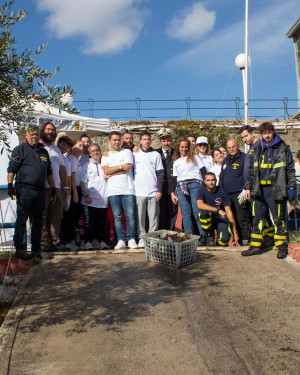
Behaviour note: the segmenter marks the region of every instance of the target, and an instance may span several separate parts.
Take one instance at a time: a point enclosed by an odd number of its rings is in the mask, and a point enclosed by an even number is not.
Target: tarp
[[[25,126],[31,124],[39,126],[48,121],[52,122],[56,127],[58,132],[86,132],[93,137],[99,133],[108,133],[111,131],[110,126],[110,120],[106,118],[91,118],[69,113],[38,101],[34,104],[33,109],[23,123],[13,126],[12,128],[16,129],[20,126]],[[14,223],[16,218],[16,201],[13,201],[8,197],[6,188],[7,184],[7,170],[9,159],[9,154],[4,143],[0,140],[0,166],[1,170],[0,179],[0,223]],[[1,229],[0,225],[0,246],[11,246],[14,229]],[[16,133],[12,131],[12,135],[7,129],[6,133],[11,150],[19,144],[19,139]],[[7,128],[4,124],[0,124],[2,130]],[[29,237],[29,226],[27,232]],[[3,148],[3,152],[1,153],[2,148]]]
[[[73,114],[48,105],[42,102],[37,101],[33,106],[33,108],[29,115],[26,119],[21,125],[25,125],[34,124],[39,126],[47,121],[51,121],[56,127],[59,132],[73,131],[86,132],[91,132],[108,133],[111,131],[110,126],[110,120],[107,118],[93,118],[81,116],[77,114]]]

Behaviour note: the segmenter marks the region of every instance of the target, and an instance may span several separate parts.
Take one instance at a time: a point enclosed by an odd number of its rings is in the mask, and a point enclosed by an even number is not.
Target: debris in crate
[[[181,242],[185,241],[189,239],[189,235],[186,233],[178,233],[173,235],[167,234],[161,237],[162,240],[165,240],[171,242]]]

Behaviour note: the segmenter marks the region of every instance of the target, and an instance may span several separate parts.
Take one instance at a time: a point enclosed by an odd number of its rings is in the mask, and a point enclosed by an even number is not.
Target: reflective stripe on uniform
[[[261,185],[271,185],[271,180],[260,180],[259,183]]]
[[[287,166],[285,165],[287,164],[283,161],[284,162],[275,163],[273,166],[273,168],[278,168]]]
[[[255,242],[251,241],[250,245],[256,247],[261,247],[261,242]]]
[[[252,215],[254,218],[255,214],[255,201],[253,201],[252,206]]]
[[[261,163],[260,168],[270,168],[273,166],[270,164],[262,164]]]
[[[262,234],[257,234],[253,233],[251,236],[252,238],[261,239],[262,239],[263,235],[262,237]]]
[[[275,241],[275,246],[279,246],[285,244],[285,241]]]
[[[276,234],[274,236],[275,241],[277,239],[285,239],[283,240],[287,239],[287,236],[286,235],[280,236]]]

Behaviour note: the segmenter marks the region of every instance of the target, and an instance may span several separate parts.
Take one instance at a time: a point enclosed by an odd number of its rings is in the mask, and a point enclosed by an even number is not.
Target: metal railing
[[[243,117],[243,100],[238,97],[231,99],[218,100],[214,99],[193,99],[187,97],[184,99],[170,99],[166,100],[162,99],[144,99],[138,98],[130,100],[99,100],[89,99],[85,101],[74,101],[75,106],[80,110],[81,114],[91,117],[105,117],[109,118],[113,121],[139,121],[143,120],[156,121],[187,119],[192,120],[241,120]],[[289,99],[285,97],[281,99],[255,99],[249,101],[249,118],[256,119],[288,119],[299,110],[297,99]]]

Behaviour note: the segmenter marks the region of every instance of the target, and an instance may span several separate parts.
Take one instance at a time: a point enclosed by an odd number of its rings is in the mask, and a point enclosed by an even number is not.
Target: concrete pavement
[[[140,375],[215,374],[300,375],[300,292],[300,265],[289,259],[277,261],[275,251],[248,258],[242,258],[239,252],[219,252],[199,251],[196,263],[181,269],[177,269],[145,261],[145,254],[139,253],[58,256],[33,268],[0,332],[0,375],[75,375],[79,374],[102,375]]]

